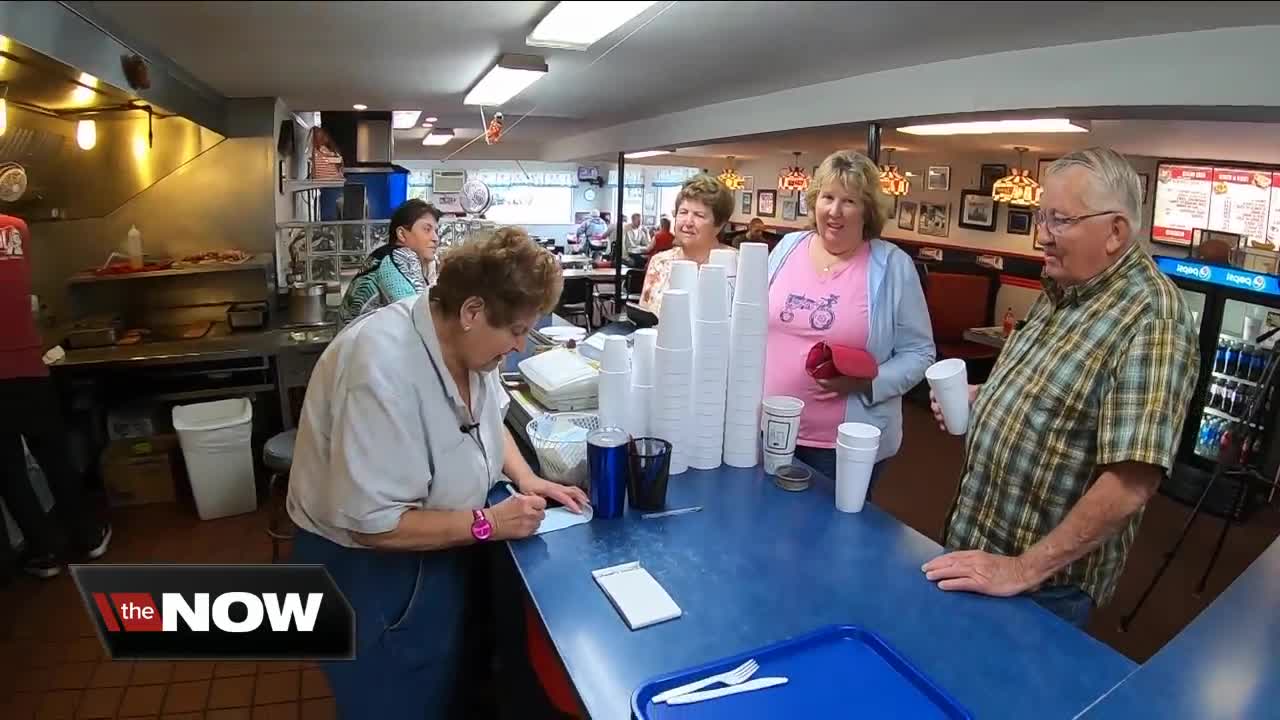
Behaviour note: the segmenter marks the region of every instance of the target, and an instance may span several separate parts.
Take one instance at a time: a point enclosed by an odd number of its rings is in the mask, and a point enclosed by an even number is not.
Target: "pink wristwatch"
[[[482,542],[490,539],[492,532],[492,528],[491,524],[482,511],[477,509],[473,511],[474,520],[471,526],[471,533],[476,540]]]

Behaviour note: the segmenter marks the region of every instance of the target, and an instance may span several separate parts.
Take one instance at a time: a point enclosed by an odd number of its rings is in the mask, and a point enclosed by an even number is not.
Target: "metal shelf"
[[[334,180],[291,180],[285,181],[284,186],[285,191],[292,193],[324,189],[337,188],[342,188],[346,183],[345,179],[336,179]]]
[[[1249,386],[1255,387],[1259,386],[1257,382],[1224,373],[1216,372],[1211,373],[1214,378],[1230,381]]]
[[[135,280],[225,272],[248,271],[259,271],[272,265],[272,255],[268,253],[254,255],[243,263],[223,263],[187,264],[175,263],[174,267],[161,270],[99,275],[91,271],[86,271],[75,274],[68,279],[68,284],[79,284]]]
[[[1239,423],[1246,424],[1251,428],[1256,428],[1257,426],[1252,423],[1244,423],[1243,419],[1212,407],[1206,406],[1203,409],[1203,413],[1209,415],[1217,417]]]

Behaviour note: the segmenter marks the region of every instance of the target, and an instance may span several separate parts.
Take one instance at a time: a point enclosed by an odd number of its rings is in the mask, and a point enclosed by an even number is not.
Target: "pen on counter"
[[[641,514],[642,519],[654,519],[674,516],[701,511],[702,506],[691,506],[689,507],[657,512]]]

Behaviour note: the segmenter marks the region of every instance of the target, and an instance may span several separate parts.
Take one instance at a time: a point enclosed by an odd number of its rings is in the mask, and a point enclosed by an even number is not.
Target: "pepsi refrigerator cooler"
[[[1279,464],[1276,415],[1270,390],[1259,384],[1277,336],[1266,338],[1266,332],[1280,328],[1280,277],[1191,259],[1156,256],[1157,265],[1181,290],[1199,325],[1200,371],[1182,434],[1174,469],[1161,488],[1164,494],[1194,507],[1212,477],[1221,451],[1230,441],[1240,442],[1241,464],[1255,468],[1261,476],[1274,481]],[[1272,489],[1254,482],[1242,493],[1238,487],[1218,482],[1209,492],[1201,509],[1216,516],[1240,520],[1253,509],[1271,501]],[[1266,413],[1259,423],[1245,423],[1242,415],[1251,396],[1265,393]],[[1262,334],[1263,344],[1256,342]]]

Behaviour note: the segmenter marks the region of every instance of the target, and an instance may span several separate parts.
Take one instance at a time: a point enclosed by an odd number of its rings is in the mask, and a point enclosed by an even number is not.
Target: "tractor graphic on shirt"
[[[839,300],[839,296],[835,294],[828,295],[820,301],[815,301],[802,294],[790,293],[779,315],[779,320],[788,323],[793,322],[796,309],[810,311],[809,324],[814,330],[821,331],[829,330],[833,326],[835,318],[834,309]]]

